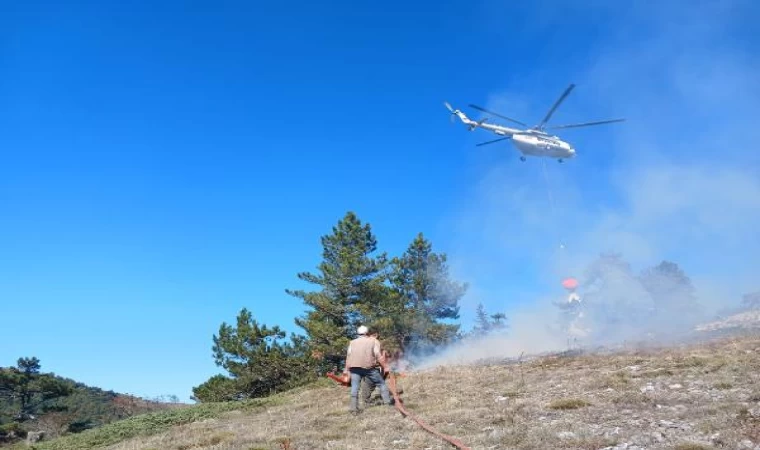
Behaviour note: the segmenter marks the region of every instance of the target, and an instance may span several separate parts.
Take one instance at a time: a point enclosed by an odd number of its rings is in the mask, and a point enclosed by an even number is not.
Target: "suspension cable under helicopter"
[[[551,212],[551,218],[552,224],[556,222],[557,218],[552,191],[547,172],[545,159],[541,158],[543,176],[549,200],[549,204]],[[564,250],[565,246],[561,231],[564,227],[552,228],[555,232],[556,238],[559,242],[559,248]]]

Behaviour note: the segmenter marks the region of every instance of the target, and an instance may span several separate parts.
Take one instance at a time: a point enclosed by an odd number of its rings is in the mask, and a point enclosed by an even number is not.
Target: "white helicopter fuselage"
[[[534,134],[513,134],[512,141],[515,147],[524,155],[537,156],[544,156],[562,159],[567,159],[575,156],[575,149],[568,143],[556,137],[550,136],[545,136]]]
[[[481,128],[492,132],[497,135],[505,137],[510,137],[515,147],[525,156],[547,157],[556,158],[560,160],[567,159],[575,157],[576,152],[572,145],[556,136],[549,135],[541,131],[533,130],[524,130],[481,122],[474,121],[468,118],[463,112],[457,110],[453,113],[458,116],[463,123],[469,126],[469,130],[472,131],[476,128]]]

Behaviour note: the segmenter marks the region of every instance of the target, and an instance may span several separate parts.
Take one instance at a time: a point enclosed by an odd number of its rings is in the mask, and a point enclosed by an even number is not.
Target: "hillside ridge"
[[[560,448],[603,449],[663,449],[760,448],[760,334],[747,334],[667,347],[630,346],[601,354],[584,351],[558,353],[524,360],[466,366],[445,366],[404,374],[398,379],[405,407],[440,432],[460,440],[473,450],[510,448],[531,449]],[[324,449],[441,449],[453,447],[386,406],[369,406],[356,419],[348,414],[348,389],[325,378],[316,383],[254,402],[208,404],[139,416],[57,440],[41,443],[32,448],[61,450],[97,448],[116,450],[139,449]]]

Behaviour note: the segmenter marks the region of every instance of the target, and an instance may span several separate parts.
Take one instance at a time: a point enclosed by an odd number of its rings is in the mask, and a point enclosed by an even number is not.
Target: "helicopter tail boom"
[[[444,104],[449,111],[451,112],[452,116],[452,122],[455,114],[464,124],[469,125],[473,128],[478,125],[478,122],[473,121],[466,116],[463,112],[458,109],[454,109],[448,102],[444,102]]]

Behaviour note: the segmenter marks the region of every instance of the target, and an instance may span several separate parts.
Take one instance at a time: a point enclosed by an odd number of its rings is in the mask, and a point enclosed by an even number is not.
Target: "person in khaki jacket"
[[[370,405],[372,394],[376,386],[372,383],[368,377],[362,379],[360,390],[360,395],[364,405]],[[384,379],[387,377],[391,360],[388,352],[383,347],[382,343],[379,339],[379,334],[377,330],[371,327],[367,335],[380,343],[382,358],[385,364],[385,371],[382,375]]]
[[[357,330],[358,337],[350,342],[347,352],[346,363],[344,371],[344,375],[350,375],[351,383],[351,389],[350,412],[355,414],[359,412],[358,399],[359,391],[362,380],[366,377],[371,384],[379,387],[384,405],[391,405],[390,393],[383,376],[388,370],[383,357],[379,341],[368,335],[368,328],[362,324]]]

